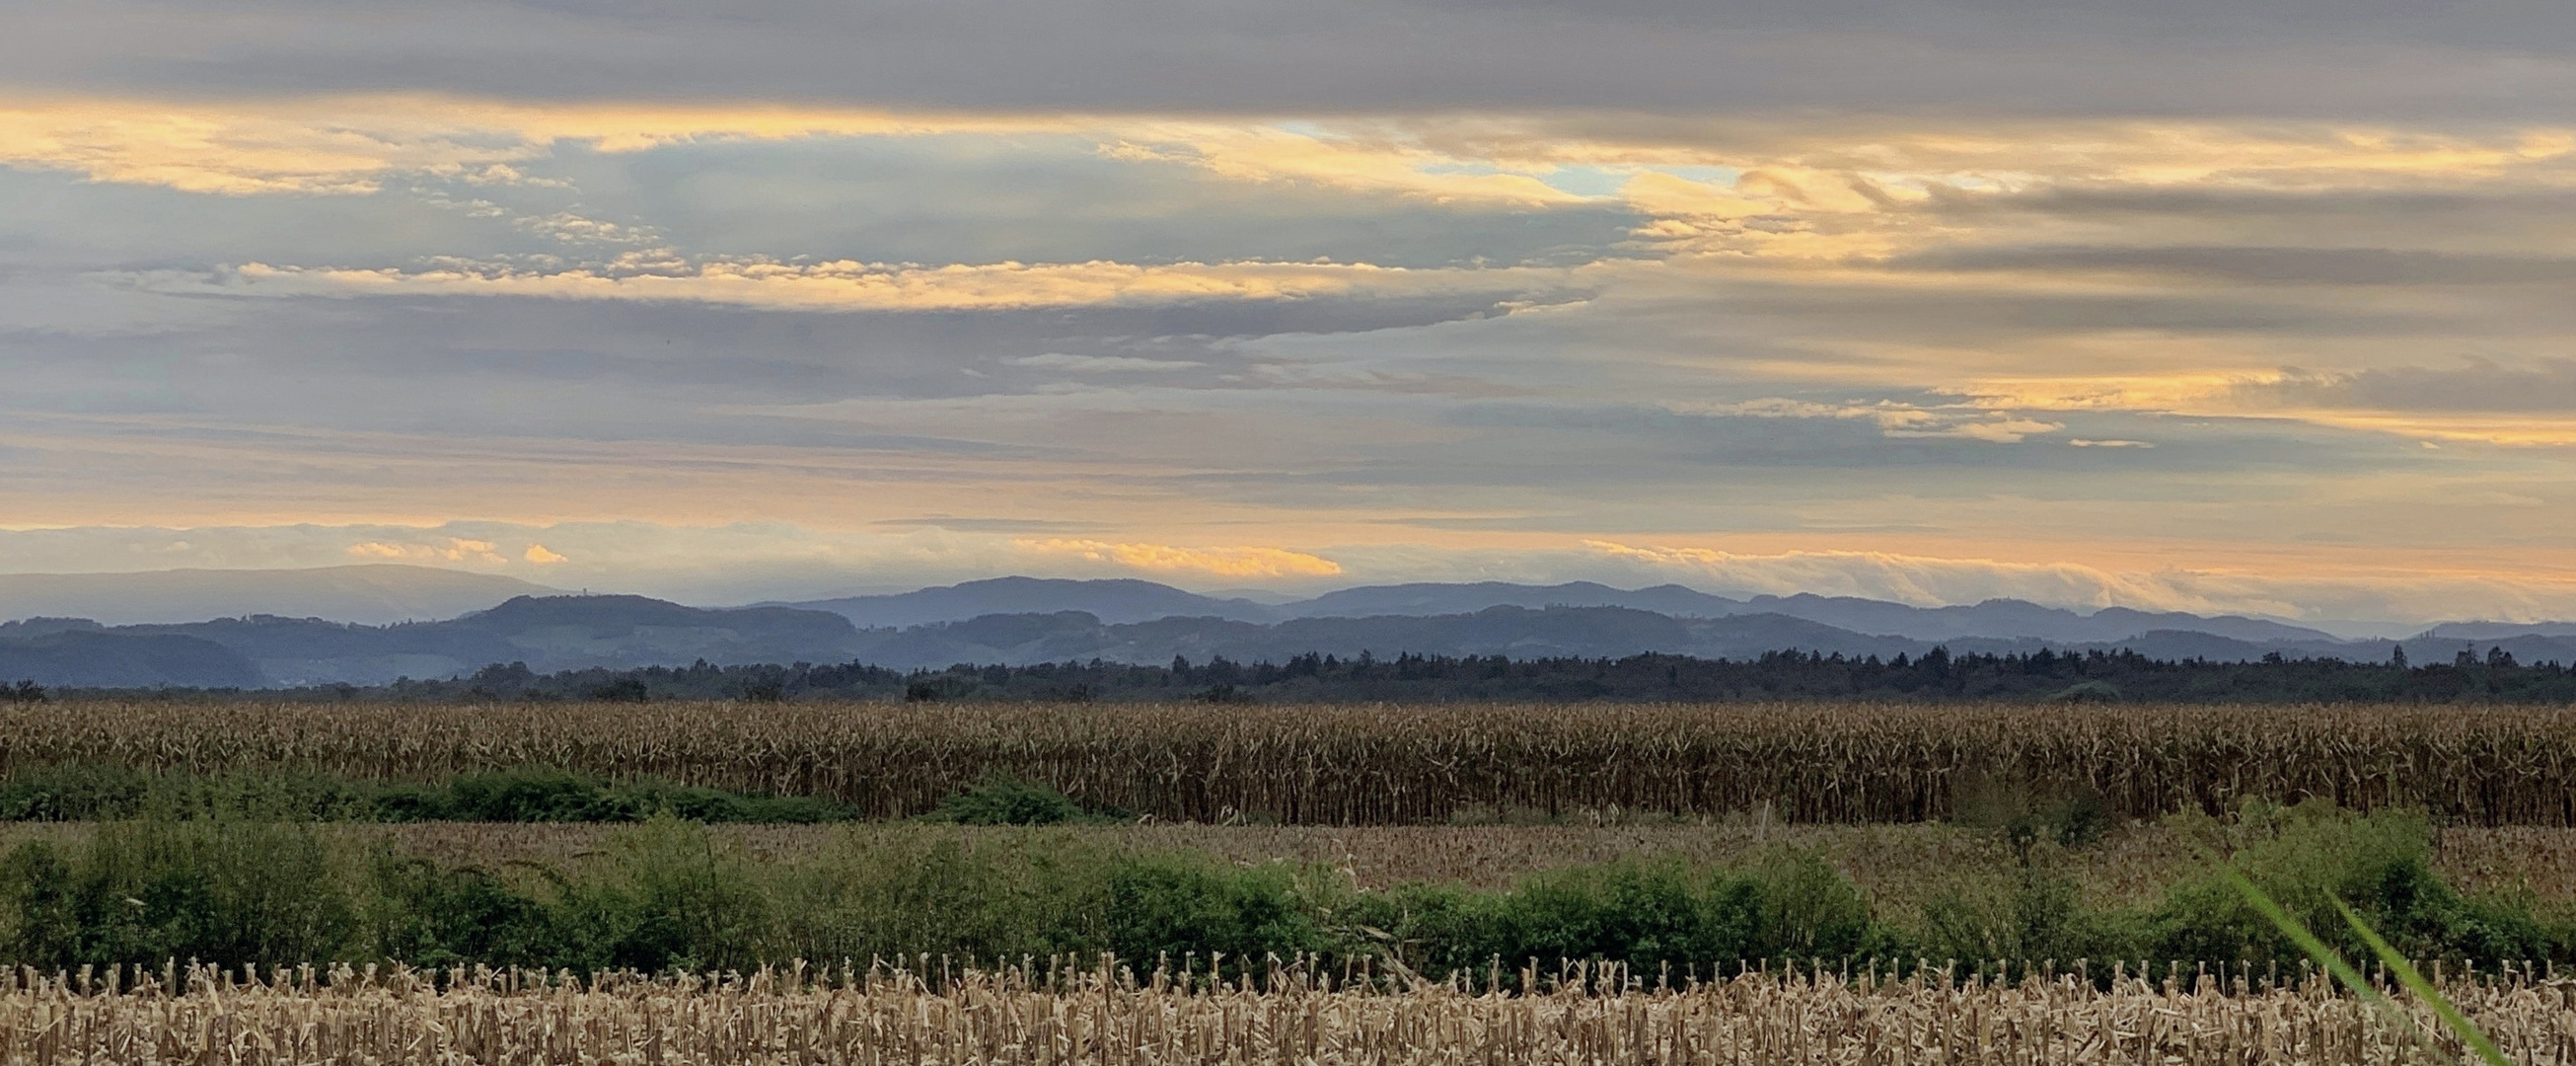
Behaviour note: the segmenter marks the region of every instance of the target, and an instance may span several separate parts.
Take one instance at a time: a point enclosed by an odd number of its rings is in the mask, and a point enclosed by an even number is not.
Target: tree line
[[[460,678],[264,689],[65,690],[51,695],[114,699],[167,698],[422,702],[725,699],[764,702],[791,700],[1417,702],[1586,700],[1748,702],[1831,700],[1922,702],[2017,701],[2108,701],[2245,703],[2469,701],[2543,703],[2576,701],[2576,671],[2557,661],[2524,664],[2499,647],[2444,663],[2368,662],[2270,655],[2259,661],[2157,660],[2127,650],[1953,655],[1939,646],[1919,657],[1862,657],[1784,650],[1744,660],[1651,653],[1618,658],[1516,658],[1493,656],[1303,654],[1278,662],[1235,662],[1222,656],[1149,665],[1092,660],[1020,665],[959,664],[944,669],[902,671],[858,662],[593,668],[541,674],[520,663],[494,664]],[[50,694],[22,685],[10,695],[32,701]]]

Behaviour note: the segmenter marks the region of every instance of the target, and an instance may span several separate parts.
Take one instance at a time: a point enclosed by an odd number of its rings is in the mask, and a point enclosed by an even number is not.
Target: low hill
[[[838,613],[860,626],[907,626],[960,621],[996,614],[1045,614],[1076,610],[1113,623],[1188,616],[1257,621],[1283,617],[1278,611],[1249,600],[1206,597],[1160,583],[1134,579],[1073,580],[1014,576],[929,588],[898,594],[845,597],[780,605]]]
[[[1279,663],[1308,654],[1598,660],[1652,653],[1742,661],[1781,651],[1888,660],[1947,647],[1955,654],[2028,655],[2044,649],[2077,653],[2133,651],[2159,661],[2251,662],[2269,657],[2387,662],[2393,642],[2245,638],[2305,632],[2252,619],[2235,634],[2159,626],[2110,640],[2048,640],[2030,636],[1945,638],[1857,630],[1780,612],[1745,612],[1705,618],[1618,606],[1492,606],[1468,613],[1291,618],[1265,622],[1203,614],[1114,622],[1085,611],[993,613],[959,621],[859,628],[842,614],[791,607],[704,609],[636,596],[518,596],[490,608],[441,621],[375,626],[263,615],[179,624],[104,626],[88,620],[51,618],[0,624],[0,682],[24,676],[49,685],[365,685],[460,676],[494,663],[522,663],[539,672],[710,664],[863,663],[896,670],[941,669],[958,664],[1118,663],[1166,664],[1175,659]],[[2425,665],[2508,655],[2519,663],[2576,662],[2576,639],[2525,634],[2489,642],[2425,636],[2404,643],[2408,660]],[[2166,616],[2133,613],[2103,631],[2161,622]]]
[[[537,671],[686,664],[703,658],[716,664],[846,660],[858,631],[839,615],[787,608],[701,609],[635,596],[519,596],[490,609],[443,621],[370,626],[306,618],[255,616],[183,624],[107,627],[55,619],[0,627],[0,677],[27,677],[46,684],[91,685],[87,678],[121,671],[141,678],[130,663],[156,654],[169,668],[132,684],[229,685],[380,684],[399,677],[430,679],[466,674],[491,663],[524,662]],[[228,658],[176,659],[148,649],[179,646],[210,648]]]
[[[1759,595],[1739,600],[1670,584],[1627,590],[1588,581],[1538,586],[1503,582],[1425,583],[1354,587],[1299,601],[1268,605],[1241,598],[1219,599],[1148,581],[1044,579],[1009,577],[895,594],[797,602],[788,605],[838,613],[863,626],[911,626],[961,622],[991,614],[1085,613],[1111,625],[1179,617],[1261,622],[1319,618],[1425,617],[1474,614],[1489,608],[1617,608],[1681,618],[1708,619],[1757,615],[1798,619],[1860,634],[1937,641],[1977,638],[2072,643],[2119,642],[2159,631],[2194,632],[2252,643],[2339,642],[2331,633],[2266,619],[2110,608],[2084,613],[2005,598],[1959,606],[1925,607],[1853,597]]]
[[[68,629],[44,633],[19,640],[0,640],[0,678],[37,680],[49,686],[110,688],[227,687],[257,688],[269,681],[247,657],[214,642],[188,636],[118,634],[92,629]]]

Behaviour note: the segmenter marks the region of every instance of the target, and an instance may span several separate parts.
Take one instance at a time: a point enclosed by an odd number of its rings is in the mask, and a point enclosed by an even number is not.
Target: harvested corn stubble
[[[1983,1064],[2226,1062],[2377,1063],[2459,1058],[2417,1003],[2398,1004],[2421,1033],[2311,975],[2139,973],[2117,965],[2062,973],[2046,966],[2014,983],[1921,966],[1899,977],[1874,965],[1802,965],[1729,977],[1591,967],[1542,974],[1496,968],[1485,978],[1429,983],[1406,971],[1324,972],[1270,958],[1250,970],[1187,960],[1139,972],[1112,964],[1030,959],[994,970],[925,957],[908,965],[793,966],[745,975],[575,978],[523,971],[283,970],[262,974],[187,968],[13,974],[0,988],[0,1062],[450,1063],[511,1062],[1031,1064],[1273,1062],[1334,1063],[1906,1063]],[[2444,991],[2519,1062],[2560,1064],[2576,1053],[2576,983],[2521,970],[2450,978]],[[1493,979],[1541,989],[1528,994],[1486,988]]]

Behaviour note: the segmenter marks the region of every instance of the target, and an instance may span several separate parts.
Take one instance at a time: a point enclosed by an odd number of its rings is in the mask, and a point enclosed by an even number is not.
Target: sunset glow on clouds
[[[1343,568],[1332,561],[1309,554],[1264,547],[1197,549],[1145,543],[1110,543],[1093,540],[1050,538],[1015,540],[1014,546],[1039,553],[1068,555],[1094,562],[1109,563],[1144,571],[1195,574],[1231,578],[1302,578],[1327,577],[1342,574]]]
[[[2436,26],[2338,4],[2178,5],[2149,18],[2049,2],[1468,8],[1441,3],[1176,8],[1125,0],[1081,13],[981,1],[892,26],[843,9],[757,2],[731,14],[468,2],[439,25],[391,25],[365,6],[112,3],[31,14],[0,49],[0,360],[0,571],[420,562],[724,601],[1025,572],[1298,588],[1398,580],[1609,580],[1959,602],[1994,596],[2314,618],[2576,617],[2576,74],[2576,17],[2548,4],[2473,3]]]

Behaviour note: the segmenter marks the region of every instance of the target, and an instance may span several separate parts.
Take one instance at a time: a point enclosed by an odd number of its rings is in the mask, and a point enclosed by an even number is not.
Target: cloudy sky
[[[1597,580],[1966,603],[1992,596],[2326,619],[2576,618],[2576,5],[2550,0],[1753,0],[1369,0],[957,0],[882,2],[24,0],[0,20],[0,573],[416,562],[712,602],[901,587],[1010,573],[1146,576],[1194,588],[1299,590],[1396,580]]]

